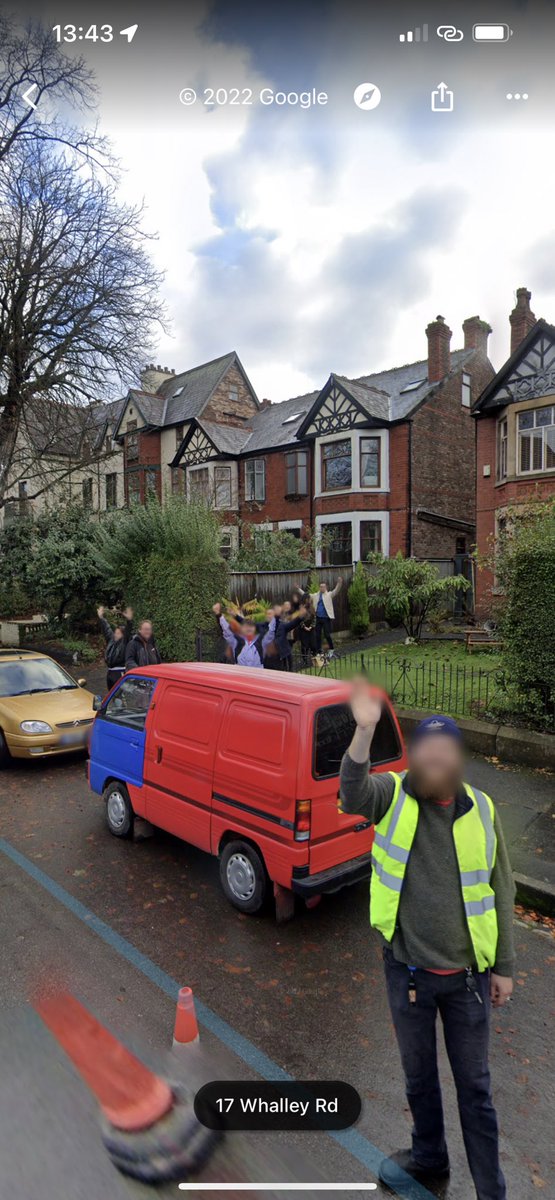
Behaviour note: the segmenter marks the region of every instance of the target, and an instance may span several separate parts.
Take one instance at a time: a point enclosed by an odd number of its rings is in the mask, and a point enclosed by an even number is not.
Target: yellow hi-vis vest
[[[494,827],[494,807],[490,797],[465,783],[465,790],[472,803],[470,810],[454,821],[453,832],[465,913],[478,970],[482,971],[495,964],[498,934],[495,894],[490,885],[491,874],[495,863],[497,843]],[[372,873],[370,891],[370,921],[388,941],[392,940],[396,928],[401,891],[418,822],[419,804],[404,788],[405,775],[392,774],[395,788],[390,807],[376,826],[372,854]]]

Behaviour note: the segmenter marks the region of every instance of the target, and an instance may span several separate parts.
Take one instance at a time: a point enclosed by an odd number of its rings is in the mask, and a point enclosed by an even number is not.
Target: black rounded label
[[[255,1131],[343,1130],[355,1124],[361,1112],[361,1099],[357,1091],[349,1084],[338,1081],[311,1081],[238,1081],[230,1082],[214,1081],[203,1086],[196,1095],[194,1103],[195,1114],[200,1123],[211,1129]]]

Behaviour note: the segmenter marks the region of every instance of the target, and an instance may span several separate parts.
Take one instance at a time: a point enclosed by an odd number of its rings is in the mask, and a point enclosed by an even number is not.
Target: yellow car
[[[11,758],[26,758],[43,757],[66,753],[86,746],[94,717],[95,696],[85,689],[85,680],[75,681],[61,666],[44,654],[33,651],[0,649],[0,767],[5,766]]]

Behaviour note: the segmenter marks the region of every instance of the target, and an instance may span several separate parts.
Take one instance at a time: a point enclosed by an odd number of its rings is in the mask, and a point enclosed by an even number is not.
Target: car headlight
[[[52,732],[51,726],[46,722],[38,720],[25,720],[20,725],[20,729],[27,734],[43,734]]]

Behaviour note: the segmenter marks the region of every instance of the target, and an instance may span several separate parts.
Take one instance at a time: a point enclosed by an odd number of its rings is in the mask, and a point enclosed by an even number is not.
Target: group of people
[[[124,620],[112,627],[105,615],[105,606],[98,606],[97,613],[106,644],[105,653],[105,661],[108,668],[107,677],[107,686],[109,690],[115,685],[126,671],[138,667],[160,664],[162,659],[154,638],[152,622],[148,620],[142,620],[135,633],[133,626],[133,609],[128,606],[123,612]]]
[[[244,666],[265,667],[269,669],[292,670],[293,656],[293,638],[299,641],[304,665],[309,665],[321,654],[323,641],[326,641],[330,654],[334,652],[332,625],[334,618],[334,599],[343,585],[341,577],[331,592],[325,583],[321,583],[318,592],[312,594],[295,588],[289,599],[268,609],[264,622],[253,622],[240,613],[225,614],[220,603],[213,606],[225,643],[225,660]],[[134,631],[134,610],[128,606],[123,611],[123,619],[113,627],[107,619],[105,606],[98,606],[97,613],[106,644],[107,686],[110,690],[128,670],[139,667],[157,665],[162,659],[154,638],[152,622],[144,619]]]
[[[257,622],[250,620],[241,613],[225,614],[221,603],[215,603],[213,609],[225,642],[225,659],[242,666],[246,666],[290,671],[293,667],[293,640],[298,640],[301,648],[303,665],[310,665],[321,654],[323,639],[327,644],[330,654],[334,653],[332,626],[334,618],[334,599],[343,585],[340,577],[335,587],[331,592],[325,583],[321,583],[317,593],[304,592],[298,588],[294,589],[289,600],[275,604],[267,610],[265,620]]]

